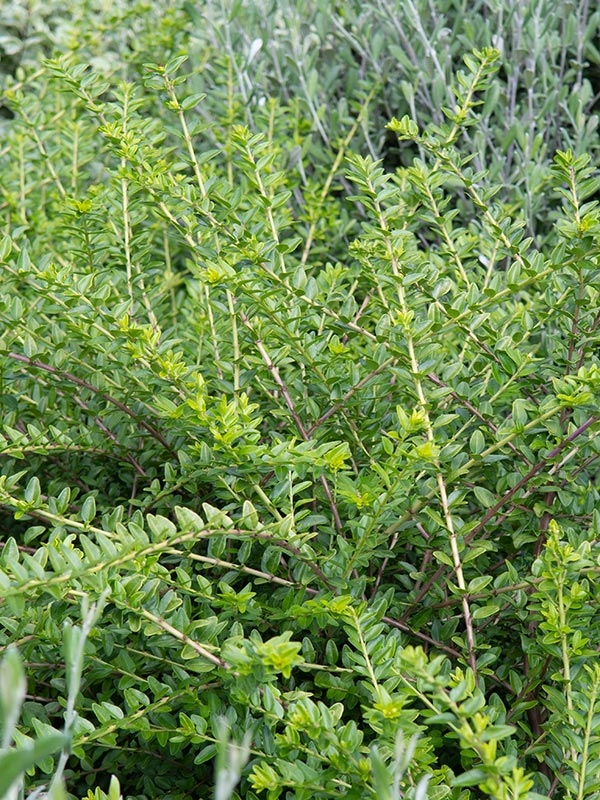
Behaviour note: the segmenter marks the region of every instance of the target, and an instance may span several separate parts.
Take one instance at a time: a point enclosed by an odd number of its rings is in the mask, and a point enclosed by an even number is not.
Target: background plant
[[[40,37],[32,63],[7,64],[2,190],[2,469],[0,495],[3,525],[1,646],[19,645],[30,685],[18,727],[19,737],[51,736],[62,727],[66,697],[63,624],[83,596],[108,598],[101,618],[87,638],[66,784],[75,798],[122,791],[126,797],[369,797],[593,797],[597,792],[597,654],[587,639],[596,622],[598,314],[598,182],[584,149],[595,150],[592,83],[597,17],[581,5],[562,23],[555,4],[482,6],[469,28],[460,5],[369,7],[308,5],[281,11],[257,3],[208,8],[205,19],[193,5],[114,4],[106,13],[82,3],[74,22]],[[28,791],[42,790],[63,763],[48,756],[24,779]],[[98,34],[76,37],[84,18]],[[386,18],[390,36],[369,35]]]

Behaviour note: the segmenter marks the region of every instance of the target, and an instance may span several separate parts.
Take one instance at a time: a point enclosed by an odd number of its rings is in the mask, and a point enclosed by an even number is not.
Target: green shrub
[[[388,99],[387,71],[412,4],[398,4],[389,38],[373,38],[355,71],[336,68],[363,41],[356,3],[333,13],[317,2],[286,16],[260,3],[208,9],[204,28],[190,2],[168,11],[139,2],[102,16],[82,2],[84,18],[107,21],[106,61],[94,66],[98,41],[56,43],[54,57],[7,79],[1,194],[5,233],[0,248],[1,469],[0,646],[19,698],[23,693],[17,646],[29,681],[23,706],[2,701],[2,760],[24,759],[9,796],[60,796],[62,776],[76,798],[290,798],[591,798],[598,794],[600,664],[591,634],[598,622],[598,406],[598,180],[582,148],[591,143],[595,123],[586,119],[583,47],[593,55],[594,18],[578,11],[560,43],[553,34],[556,17],[513,11],[505,30],[529,42],[545,26],[529,92],[514,101],[511,140],[499,102],[519,81],[488,43],[508,5],[474,23],[477,48],[451,78],[459,49],[474,42],[458,35],[459,5],[449,2],[455,32],[443,33],[441,3],[434,41],[448,42],[442,92],[456,101],[442,113],[440,70],[399,63],[404,101]],[[532,142],[570,101],[580,105],[562,134],[572,148]],[[405,165],[386,172],[380,161],[384,119]],[[73,678],[72,622],[83,599],[80,676]],[[123,24],[134,17],[139,37],[122,42]],[[551,60],[565,59],[561,80],[551,82]],[[387,6],[379,2],[359,12],[379,20]]]

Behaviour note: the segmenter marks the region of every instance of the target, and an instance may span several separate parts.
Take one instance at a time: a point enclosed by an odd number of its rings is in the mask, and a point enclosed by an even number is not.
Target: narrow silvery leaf
[[[252,43],[250,47],[247,64],[250,65],[262,47],[263,43],[262,38],[256,38]]]
[[[2,735],[2,749],[7,748],[11,743],[13,733],[19,717],[26,690],[26,680],[21,658],[15,647],[9,647],[0,665],[0,723]]]
[[[0,797],[4,798],[12,785],[19,777],[33,766],[39,763],[49,756],[55,753],[65,744],[66,740],[64,735],[57,733],[41,737],[28,746],[10,750],[0,754]]]

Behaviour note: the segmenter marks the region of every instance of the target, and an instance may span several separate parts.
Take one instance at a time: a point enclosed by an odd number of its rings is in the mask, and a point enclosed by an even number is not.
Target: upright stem
[[[462,604],[469,655],[469,663],[476,677],[477,669],[475,651],[475,639],[467,591],[453,518],[451,513],[445,481],[437,455],[433,425],[428,410],[428,405],[420,375],[420,365],[416,354],[410,320],[410,312],[402,280],[402,275],[398,259],[392,247],[391,236],[385,215],[378,199],[375,187],[369,181],[369,188],[372,194],[380,228],[384,233],[387,253],[397,284],[397,295],[403,319],[405,320],[404,330],[411,371],[416,393],[422,413],[427,440],[431,446],[433,455],[432,460],[436,469],[436,481],[443,512],[444,520],[449,536],[449,540],[453,563],[458,585],[462,595]]]

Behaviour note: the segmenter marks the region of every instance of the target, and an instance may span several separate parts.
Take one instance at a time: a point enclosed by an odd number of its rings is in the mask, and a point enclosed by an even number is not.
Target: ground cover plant
[[[470,12],[459,1],[271,4],[256,1],[226,4],[152,3],[77,4],[67,19],[60,3],[26,3],[0,16],[1,113],[0,371],[0,797],[104,798],[454,798],[594,798],[600,796],[600,663],[594,633],[598,624],[599,288],[600,225],[596,200],[598,17],[586,4],[482,2]]]

